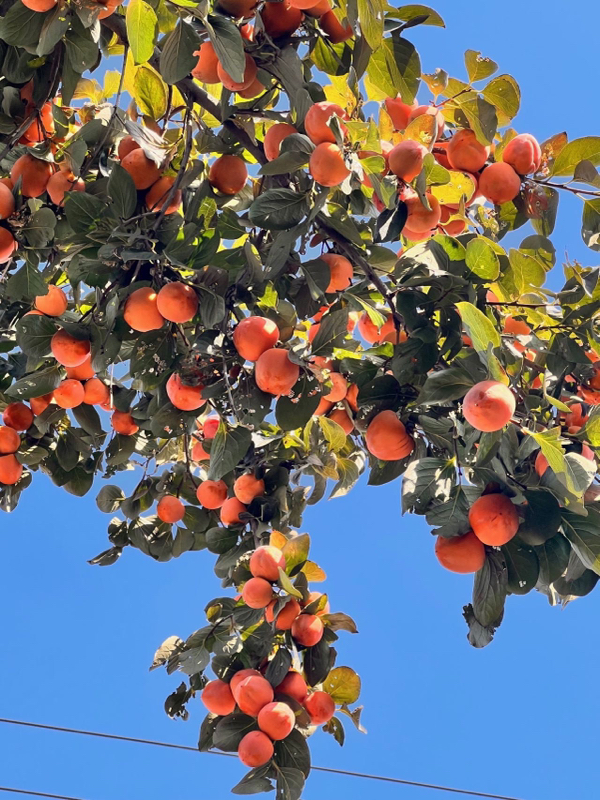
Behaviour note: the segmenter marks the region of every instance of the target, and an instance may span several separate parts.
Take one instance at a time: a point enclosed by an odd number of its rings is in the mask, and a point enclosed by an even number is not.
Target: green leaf
[[[53,321],[47,317],[36,315],[28,315],[19,320],[16,327],[16,332],[17,344],[25,354],[33,358],[43,358],[50,354],[50,349],[51,339],[57,329]]]
[[[600,198],[593,200],[587,200],[584,202],[582,219],[582,238],[587,246],[596,251],[600,251]]]
[[[361,685],[361,680],[357,673],[349,667],[341,666],[333,669],[329,674],[323,684],[323,688],[332,698],[338,704],[344,704],[349,705],[357,701],[360,695]]]
[[[21,47],[37,46],[47,15],[25,7],[21,2],[17,1],[9,7],[4,15],[0,20],[0,37],[6,44]]]
[[[358,18],[362,34],[365,40],[372,50],[376,51],[381,44],[384,31],[384,23],[385,19],[384,12],[385,4],[384,0],[358,0],[357,6],[358,10]]]
[[[535,552],[532,548],[519,543],[514,539],[501,548],[505,559],[508,573],[507,578],[507,589],[514,594],[526,594],[534,588],[538,580],[540,569],[538,558]]]
[[[441,16],[434,10],[427,6],[419,4],[409,4],[403,5],[398,8],[393,8],[389,5],[387,10],[390,15],[401,20],[408,22],[421,17],[426,18],[419,24],[442,27],[446,26]]]
[[[473,304],[466,302],[458,302],[456,306],[476,351],[485,357],[489,370],[495,380],[508,382],[496,357],[488,349],[493,348],[499,348],[501,344],[500,334],[490,319]]]
[[[558,531],[561,520],[561,512],[559,504],[554,495],[547,488],[528,489],[524,492],[527,502],[525,509],[525,516],[521,523],[518,533],[519,537],[526,543],[533,546],[541,545],[549,539],[554,537]]]
[[[559,534],[550,538],[543,544],[535,548],[539,560],[540,568],[539,581],[548,587],[564,573],[568,566],[571,549],[568,541],[563,535]]]
[[[50,15],[45,16],[43,28],[42,28],[36,50],[37,54],[41,56],[50,54],[69,28],[70,20],[64,9],[61,5],[57,4]]]
[[[427,376],[426,380],[417,399],[417,404],[430,405],[444,404],[462,398],[475,383],[470,375],[459,367],[450,367],[450,368],[433,372]]]
[[[135,63],[142,64],[148,61],[153,55],[158,19],[152,6],[144,0],[130,0],[126,8],[126,25],[129,44]]]
[[[314,686],[324,680],[330,671],[332,664],[332,651],[325,638],[322,638],[317,645],[307,648],[304,653],[303,663],[305,675],[309,685]]]
[[[308,534],[300,534],[287,541],[282,550],[286,565],[285,570],[288,575],[299,570],[295,569],[307,561],[310,547],[310,538]]]
[[[299,380],[294,389],[294,396],[290,397],[283,395],[278,398],[275,408],[275,415],[277,423],[283,430],[289,431],[304,427],[317,408],[321,399],[321,392],[315,390],[314,382],[305,377]]]
[[[160,73],[167,84],[174,84],[183,79],[190,73],[197,63],[197,58],[194,54],[198,48],[200,40],[195,30],[189,23],[179,20],[177,26],[168,36],[162,49],[160,60]]]
[[[269,189],[263,193],[253,202],[248,211],[248,215],[252,224],[270,230],[286,230],[299,224],[307,214],[309,209],[309,204],[307,195],[288,189]]]
[[[489,241],[484,236],[479,236],[469,241],[466,248],[466,266],[479,277],[487,281],[493,281],[497,279],[500,273],[500,262],[498,256]]]
[[[298,769],[306,778],[310,771],[310,753],[306,739],[296,728],[285,739],[275,742],[275,762],[280,769],[289,767]]]
[[[15,300],[24,299],[32,299],[37,296],[47,294],[47,287],[42,275],[35,266],[28,262],[25,262],[18,271],[11,276],[6,285],[6,292],[7,296]]]
[[[583,438],[593,447],[600,447],[600,408],[596,406],[597,407],[593,407],[592,411],[585,425],[583,432]]]
[[[576,553],[587,568],[600,575],[600,512],[588,508],[587,518],[567,511],[563,511],[563,531]]]
[[[507,589],[507,570],[503,555],[497,551],[488,551],[483,567],[476,573],[473,591],[473,611],[478,622],[483,626],[497,625],[502,618]]]
[[[275,800],[300,800],[305,784],[305,778],[301,770],[294,767],[281,767],[277,765],[275,768],[276,772],[276,793]]]
[[[376,87],[389,96],[394,97],[400,92],[403,102],[410,104],[416,96],[420,84],[421,66],[419,56],[413,45],[394,32],[391,37],[384,39],[381,45],[371,58],[367,70],[367,75],[369,79]]]
[[[94,229],[106,214],[106,206],[104,202],[97,197],[83,192],[71,192],[66,195],[65,204],[65,212],[69,223],[75,232],[80,233],[86,233]]]
[[[236,752],[242,738],[251,731],[258,729],[256,719],[238,712],[224,717],[217,724],[213,734],[213,746],[225,752]]]
[[[430,191],[442,205],[448,204],[458,206],[461,199],[470,200],[475,193],[477,187],[475,181],[472,176],[465,172],[455,170],[447,171],[449,180],[438,185],[430,187]]]
[[[92,68],[97,61],[99,53],[98,46],[93,40],[90,33],[80,25],[77,28],[73,23],[72,26],[65,36],[66,63],[76,74],[81,75],[87,70]]]
[[[12,384],[5,392],[9,397],[19,400],[25,400],[34,397],[40,397],[53,391],[61,383],[61,374],[58,367],[51,367],[27,375]]]
[[[115,485],[105,485],[100,491],[96,499],[96,503],[100,511],[107,513],[113,513],[118,511],[121,503],[125,499],[125,495],[121,488]]]
[[[340,425],[327,417],[321,415],[318,418],[318,423],[329,446],[332,451],[338,452],[347,446],[347,438],[346,434]]]
[[[239,29],[230,18],[219,15],[209,15],[205,22],[205,26],[218,58],[225,72],[236,82],[243,82],[246,64],[243,42]]]
[[[219,480],[225,475],[234,469],[246,454],[252,442],[251,432],[242,426],[230,428],[221,422],[212,444],[210,455],[209,480]]]
[[[470,83],[474,83],[480,80],[490,77],[498,68],[498,64],[489,58],[482,57],[480,51],[468,50],[465,53],[465,63]]]
[[[341,309],[325,314],[321,319],[318,331],[312,343],[312,351],[313,355],[330,355],[335,347],[343,347],[347,335],[348,315],[347,309]]]
[[[137,191],[131,175],[118,163],[114,163],[112,167],[110,177],[108,183],[108,193],[111,198],[115,211],[119,217],[126,219],[132,216],[135,210],[137,203]]]
[[[570,453],[566,456],[561,437],[561,430],[555,427],[538,433],[524,429],[540,446],[542,453],[546,458],[550,468],[573,495],[581,497],[589,485],[595,473],[595,464],[579,455]]]
[[[134,97],[143,114],[149,115],[152,119],[158,119],[163,116],[166,111],[168,96],[168,88],[159,73],[148,64],[143,64],[136,69],[134,80]]]
[[[286,573],[280,566],[279,569],[279,577],[277,582],[279,587],[284,590],[288,594],[298,599],[302,599],[302,593],[297,589],[295,587]]]
[[[582,161],[588,161],[594,166],[600,166],[600,136],[587,136],[572,141],[565,145],[556,158],[551,171],[551,176],[572,176],[578,164]]]
[[[39,248],[46,247],[52,240],[54,236],[54,231],[57,221],[54,213],[49,207],[43,207],[34,212],[29,219],[23,229],[24,234],[29,246]]]
[[[274,788],[270,780],[263,775],[268,766],[251,770],[238,784],[231,789],[232,794],[242,795],[255,794],[270,791]]]
[[[514,118],[518,112],[520,105],[520,90],[518,84],[512,76],[508,75],[501,75],[491,80],[482,91],[483,97],[510,120]]]

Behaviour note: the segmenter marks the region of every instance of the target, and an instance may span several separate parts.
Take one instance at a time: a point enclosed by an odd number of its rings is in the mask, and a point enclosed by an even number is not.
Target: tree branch
[[[400,330],[403,321],[401,315],[399,315],[393,302],[393,298],[385,284],[372,267],[359,248],[354,245],[327,224],[327,218],[322,214],[318,214],[316,220],[319,227],[327,234],[328,238],[335,242],[348,258],[360,268],[382,295],[390,308],[394,325],[396,330]]]
[[[244,147],[261,164],[265,164],[267,160],[262,147],[254,142],[245,130],[236,124],[234,118],[223,120],[220,107],[212,99],[205,90],[190,77],[187,77],[175,84],[186,100],[199,105],[218,120],[226,130],[233,134]],[[102,20],[102,24],[114,32],[124,45],[128,44],[126,26],[124,17],[116,13]],[[148,62],[158,70],[160,53],[156,50],[154,55]]]

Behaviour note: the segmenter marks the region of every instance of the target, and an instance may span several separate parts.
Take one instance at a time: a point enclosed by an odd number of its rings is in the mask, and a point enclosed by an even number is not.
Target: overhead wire
[[[483,798],[487,800],[523,800],[512,796],[502,795],[435,784],[372,774],[320,766],[311,766],[312,771],[365,779],[418,788],[422,788],[473,797]],[[200,753],[198,748],[174,743],[101,732],[33,722],[8,718],[0,718],[0,723],[51,731],[81,735],[111,740],[180,750],[189,752]],[[74,798],[10,788],[0,786],[0,791],[8,791],[35,796],[54,798],[58,800],[83,800],[79,798]],[[207,750],[208,754],[236,758],[234,754]]]

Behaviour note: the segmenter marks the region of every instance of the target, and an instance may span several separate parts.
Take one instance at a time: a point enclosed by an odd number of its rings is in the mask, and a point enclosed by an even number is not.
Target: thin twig
[[[382,295],[390,308],[394,325],[396,330],[400,330],[403,321],[401,316],[398,313],[393,302],[393,298],[385,284],[372,267],[362,253],[360,249],[343,237],[337,232],[328,226],[327,219],[324,215],[320,214],[316,218],[316,222],[323,231],[327,233],[327,236],[339,246],[345,253],[349,259],[359,267],[379,291]]]

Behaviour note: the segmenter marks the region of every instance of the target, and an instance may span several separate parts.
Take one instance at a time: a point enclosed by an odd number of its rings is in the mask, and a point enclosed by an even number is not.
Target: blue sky
[[[461,607],[470,600],[471,579],[442,571],[433,555],[433,540],[422,518],[400,517],[399,482],[377,488],[360,485],[348,497],[321,504],[306,514],[304,528],[313,536],[313,556],[328,572],[326,588],[334,609],[350,613],[358,623],[360,636],[341,635],[338,664],[351,665],[362,675],[365,737],[349,727],[344,749],[320,731],[310,742],[316,764],[513,795],[524,800],[596,799],[596,779],[590,767],[597,760],[597,660],[598,594],[581,599],[564,610],[552,609],[540,594],[508,599],[505,621],[492,645],[481,652],[468,647]],[[1,518],[0,600],[3,610],[3,657],[0,662],[1,716],[195,745],[203,712],[199,701],[192,705],[189,722],[169,721],[162,708],[164,697],[178,686],[179,676],[147,671],[155,648],[170,634],[185,636],[202,625],[205,602],[220,592],[209,553],[188,554],[167,564],[158,564],[134,551],[126,552],[117,566],[99,569],[85,562],[105,548],[108,517],[96,509],[93,494],[77,500],[38,474],[17,511]],[[594,2],[579,2],[570,15],[564,3],[535,0],[489,4],[446,0],[435,7],[446,19],[448,29],[420,28],[410,32],[428,73],[439,66],[463,78],[462,54],[468,47],[494,59],[521,84],[523,100],[516,128],[543,138],[565,129],[571,138],[598,132],[596,50],[600,12]],[[224,800],[245,770],[235,760],[0,726],[0,784],[71,795],[94,800],[152,800],[175,795],[181,800]],[[303,800],[329,797],[425,800],[441,793],[313,773]],[[599,260],[579,239],[581,203],[565,196],[553,240],[559,253],[593,266]]]

